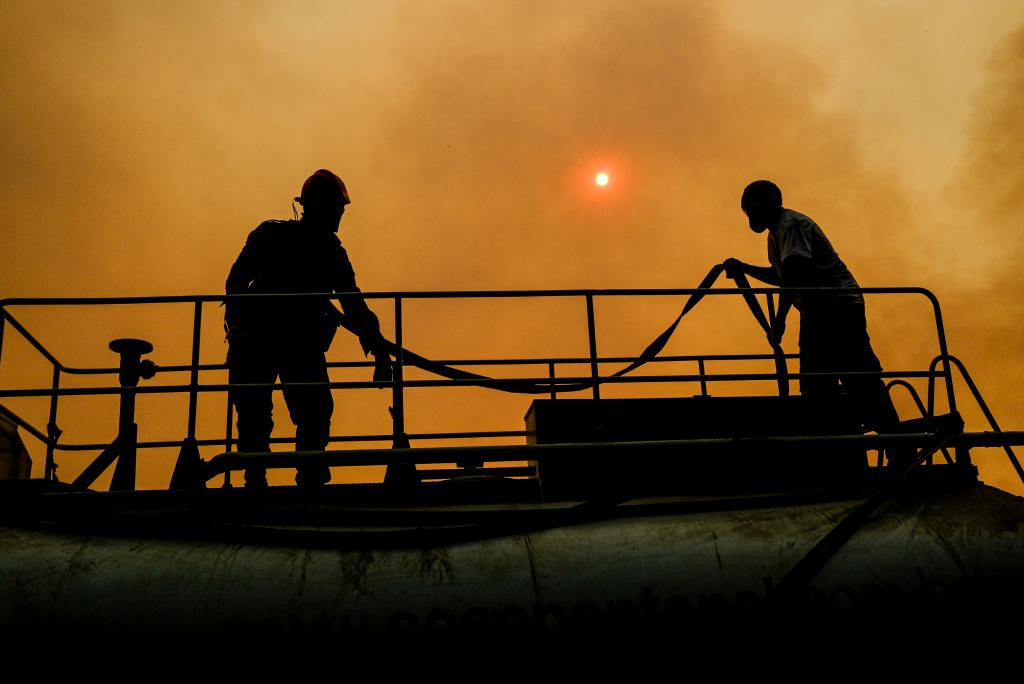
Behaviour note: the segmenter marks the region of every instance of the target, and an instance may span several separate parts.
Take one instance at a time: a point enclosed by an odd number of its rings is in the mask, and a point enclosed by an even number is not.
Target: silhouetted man
[[[775,340],[781,340],[790,306],[795,306],[801,313],[799,344],[801,373],[881,372],[882,368],[871,347],[866,327],[864,299],[861,293],[854,291],[859,285],[818,225],[807,216],[783,207],[780,188],[768,180],[758,180],[748,185],[742,194],[741,207],[748,219],[750,229],[756,233],[768,232],[767,244],[770,267],[757,267],[732,258],[725,261],[726,276],[733,278],[741,272],[768,284],[785,287],[819,287],[840,288],[838,292],[793,294],[784,291],[780,296],[779,309],[772,327]],[[865,427],[883,432],[891,432],[900,421],[880,375],[840,375],[831,377],[801,377],[800,392],[806,396],[838,395],[841,384],[853,401]],[[896,457],[902,461],[907,457],[901,454]],[[892,463],[894,454],[888,453]]]
[[[336,233],[346,206],[351,202],[342,179],[324,168],[307,178],[296,201],[303,205],[301,220],[264,222],[250,234],[227,279],[226,294],[358,292],[353,269]],[[228,301],[225,318],[229,341],[228,362],[230,383],[274,383],[279,375],[283,383],[306,383],[329,382],[325,356],[339,324],[339,313],[330,300],[319,298],[279,297]],[[328,444],[333,402],[328,386],[287,388],[282,391],[296,429],[296,450],[324,450]],[[272,428],[272,389],[234,389],[230,395],[237,412],[238,447],[240,451],[269,451]],[[341,297],[342,307],[356,325],[363,350],[376,356],[379,364],[388,364],[377,318],[358,294]],[[328,466],[299,467],[295,481],[301,486],[319,486],[331,480]],[[249,469],[245,472],[246,487],[266,487],[265,469]]]

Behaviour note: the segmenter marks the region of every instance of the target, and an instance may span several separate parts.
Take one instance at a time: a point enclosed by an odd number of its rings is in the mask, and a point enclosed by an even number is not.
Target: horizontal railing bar
[[[478,431],[474,432],[410,433],[406,436],[411,440],[499,438],[516,437],[529,437],[537,433],[529,431]],[[1007,442],[1004,438],[1008,435],[1011,445],[1024,444],[1023,432],[984,433],[965,433],[968,437],[962,437],[965,446],[984,448],[1002,447]],[[348,443],[389,441],[393,439],[392,433],[391,434],[365,435],[335,436],[328,439],[332,443]],[[102,450],[108,447],[108,443],[95,443],[91,444],[66,444],[56,445],[56,451],[78,452]],[[155,448],[177,448],[181,446],[181,440],[167,440],[163,441],[142,441],[137,444],[138,449]],[[46,436],[8,410],[3,411],[42,442],[46,443]],[[220,446],[224,444],[224,439],[197,439],[196,446]],[[279,437],[270,439],[272,444],[295,443],[294,438]],[[450,447],[461,450],[466,447]],[[350,450],[343,453],[355,452]]]
[[[848,376],[869,376],[886,378],[931,377],[944,377],[944,373],[937,371],[887,371],[877,372],[863,371],[858,372],[800,373],[777,374],[773,373],[654,375],[618,376],[604,376],[599,379],[600,384],[663,382],[686,382],[773,381],[779,379],[797,380],[801,378],[822,378]],[[200,392],[224,392],[233,389],[268,389],[279,391],[285,388],[327,387],[331,389],[382,389],[392,387],[392,382],[353,381],[349,382],[311,383],[196,384],[139,386],[131,390],[138,394],[184,393],[194,390]],[[550,378],[541,377],[477,379],[407,380],[403,381],[404,387],[467,387],[500,383],[518,383],[544,386],[546,392],[550,386],[557,391],[568,391],[564,386],[590,383],[594,379],[588,376]],[[124,390],[119,387],[102,387],[98,388],[78,388],[11,390],[0,390],[0,397],[71,396],[82,396],[118,394]]]
[[[923,445],[932,443],[937,436],[933,432],[899,434],[800,436],[686,439],[676,440],[492,446],[432,447],[413,449],[367,449],[325,452],[308,451],[251,453],[235,452],[217,455],[206,464],[208,478],[233,470],[249,467],[274,468],[289,468],[297,465],[360,466],[408,463],[419,464],[454,463],[471,458],[489,462],[527,461],[553,457],[590,456],[596,452],[641,451],[667,458],[678,457],[671,449],[684,447],[707,448],[731,448],[741,445],[798,445],[807,446],[840,444],[862,446],[866,449],[882,448],[894,444]],[[975,443],[989,445],[995,441],[1024,445],[1024,432],[964,433],[952,438],[951,445],[971,446]]]
[[[541,359],[528,358],[498,359],[436,359],[434,363],[450,366],[490,366],[564,364],[589,364],[592,360],[588,357],[554,357]],[[650,359],[648,363],[707,361],[719,361],[772,360],[775,355],[767,354],[714,354],[707,355],[661,356]],[[86,375],[116,374],[120,371],[118,367],[85,368],[63,367],[64,373]],[[352,361],[350,362],[327,362],[327,368],[375,368],[375,361]],[[636,360],[636,356],[609,356],[596,358],[597,363],[628,363]],[[193,369],[191,365],[168,365],[157,368],[157,373],[189,372]],[[228,369],[228,364],[200,364],[196,367],[200,371],[223,371]],[[798,359],[800,355],[791,353],[782,355],[788,359]]]
[[[524,437],[532,436],[536,432],[521,430],[512,431],[482,431],[423,433],[410,433],[405,436],[411,440],[468,439]],[[330,437],[328,441],[332,443],[348,443],[390,441],[394,439],[393,433],[376,435],[344,435]],[[70,444],[56,445],[56,451],[83,452],[101,450],[109,447],[108,443],[94,443]],[[139,441],[136,448],[177,448],[181,446],[181,440],[159,440],[157,441]],[[224,438],[218,439],[196,439],[196,446],[223,446]],[[268,440],[273,444],[295,443],[295,438],[279,437]],[[45,436],[39,433],[39,438],[44,441]]]
[[[122,305],[216,302],[246,299],[303,298],[315,297],[333,300],[356,296],[366,299],[390,299],[481,298],[523,298],[601,296],[671,296],[700,294],[714,296],[740,296],[744,294],[760,294],[779,293],[783,288],[764,287],[744,289],[732,288],[715,289],[683,288],[510,290],[497,291],[475,290],[425,291],[409,292],[393,291],[334,293],[294,293],[170,296],[13,298],[0,300],[0,307],[19,306]],[[929,290],[919,287],[877,287],[855,288],[817,287],[792,287],[783,290],[798,293],[833,292],[875,294],[918,294],[935,298]]]
[[[536,468],[527,466],[519,467],[503,467],[481,468],[466,470],[460,468],[417,470],[416,475],[421,480],[461,478],[476,476],[531,477],[536,476]]]

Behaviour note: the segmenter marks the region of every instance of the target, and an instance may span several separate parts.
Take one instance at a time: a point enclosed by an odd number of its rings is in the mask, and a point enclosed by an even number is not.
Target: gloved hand
[[[733,279],[744,272],[745,263],[734,258],[727,258],[723,264],[726,277]]]
[[[390,357],[386,352],[378,350],[374,353],[375,363],[373,377],[373,382],[392,382],[394,375],[393,368]]]

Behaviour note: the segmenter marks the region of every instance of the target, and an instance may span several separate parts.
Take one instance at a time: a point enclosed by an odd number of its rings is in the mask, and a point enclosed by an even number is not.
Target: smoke
[[[709,2],[401,3],[368,6],[331,3],[91,3],[87,6],[9,3],[4,7],[0,121],[8,137],[0,153],[0,197],[8,211],[0,227],[5,264],[0,283],[2,296],[217,293],[248,231],[264,219],[288,217],[291,198],[309,172],[324,166],[340,172],[354,197],[340,232],[364,290],[392,290],[694,286],[711,265],[729,256],[764,263],[764,238],[749,233],[737,206],[740,190],[754,178],[771,178],[782,187],[787,205],[815,217],[863,285],[927,285],[944,296],[954,344],[962,342],[983,388],[1000,386],[1005,358],[1020,358],[1021,333],[1002,323],[1014,314],[1012,262],[1019,253],[1020,182],[1004,175],[1020,168],[1019,49],[1009,49],[994,63],[964,193],[941,205],[916,193],[899,175],[919,161],[908,155],[889,165],[864,138],[864,108],[834,97],[844,86],[827,59],[787,37],[784,19],[764,17],[765,31],[738,30],[734,10]],[[430,357],[586,354],[587,342],[581,301],[406,303],[404,333],[409,346]],[[187,362],[190,309],[39,317],[35,323],[59,352],[81,363],[111,363],[106,340],[128,334],[154,340],[160,363]],[[521,429],[525,398],[423,391],[409,398],[409,422],[415,430]],[[706,301],[685,324],[669,352],[764,351],[762,337],[737,302]],[[673,317],[679,300],[598,301],[599,352],[635,354]],[[935,352],[924,311],[868,302],[872,336],[887,368],[921,367]],[[386,392],[338,395],[335,432],[362,434],[388,430]],[[65,418],[69,440],[103,438],[113,428],[82,410]],[[217,308],[204,312],[203,361],[224,359]],[[154,408],[142,430],[180,439],[182,421]],[[1002,348],[992,355],[966,333],[981,318]],[[996,401],[1011,426],[1023,417],[1004,389]],[[338,360],[358,357],[355,343],[340,336],[331,355]],[[170,465],[143,467],[147,483],[164,484]],[[391,304],[373,303],[388,334],[393,333]],[[223,406],[200,427],[223,432]],[[592,183],[598,170],[611,174],[607,190]],[[965,286],[992,306],[969,306]],[[811,33],[818,18],[802,17],[801,32]],[[855,60],[844,60],[844,77],[857,73]],[[971,222],[957,220],[962,206],[972,207]],[[688,395],[695,387],[659,390]]]
[[[1023,244],[1024,233],[1021,229],[1021,220],[1024,215],[1024,69],[1024,26],[1020,26],[999,46],[990,62],[987,86],[976,107],[972,143],[968,149],[964,178],[961,189],[964,204],[970,206],[977,217],[970,227],[970,236],[963,232],[963,237],[980,242],[992,242],[1000,246],[1000,259],[995,265],[1000,276],[1016,269]]]
[[[1024,380],[1024,335],[1020,323],[1023,317],[1021,261],[1024,256],[1024,26],[1020,27],[997,46],[988,67],[987,81],[972,118],[971,138],[960,179],[949,193],[955,202],[959,220],[951,235],[964,254],[985,254],[985,261],[975,265],[957,293],[951,293],[950,335],[963,352],[958,351],[976,378],[1003,429],[1016,429],[1024,419],[1019,393]],[[981,466],[988,466],[992,484],[1020,492],[1021,484],[1001,453],[987,454]],[[988,423],[979,419],[975,425],[988,430]]]
[[[395,277],[414,272],[417,281],[452,287],[483,279],[495,286],[679,286],[699,278],[708,265],[738,251],[760,258],[765,247],[743,231],[737,207],[739,191],[750,178],[771,177],[779,182],[795,205],[821,218],[822,225],[849,226],[850,239],[834,227],[839,245],[865,263],[881,252],[895,253],[887,230],[866,241],[859,236],[865,225],[898,225],[907,216],[897,183],[860,165],[852,122],[816,109],[814,102],[824,89],[825,75],[811,60],[783,46],[736,39],[708,4],[646,3],[642,9],[611,2],[551,7],[448,5],[443,12],[412,12],[399,23],[398,58],[406,60],[405,79],[397,85],[386,139],[399,153],[385,162],[397,192],[418,197],[411,217],[406,204],[386,218],[390,228],[415,244],[449,242],[439,261],[419,261],[420,250],[405,250],[416,262],[396,256]],[[601,197],[590,178],[607,166],[613,183]]]

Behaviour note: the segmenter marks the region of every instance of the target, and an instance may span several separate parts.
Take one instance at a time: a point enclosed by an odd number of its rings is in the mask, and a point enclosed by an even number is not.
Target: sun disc
[[[599,172],[595,177],[595,183],[599,186],[603,187],[608,185],[610,180],[609,175],[604,172]]]

